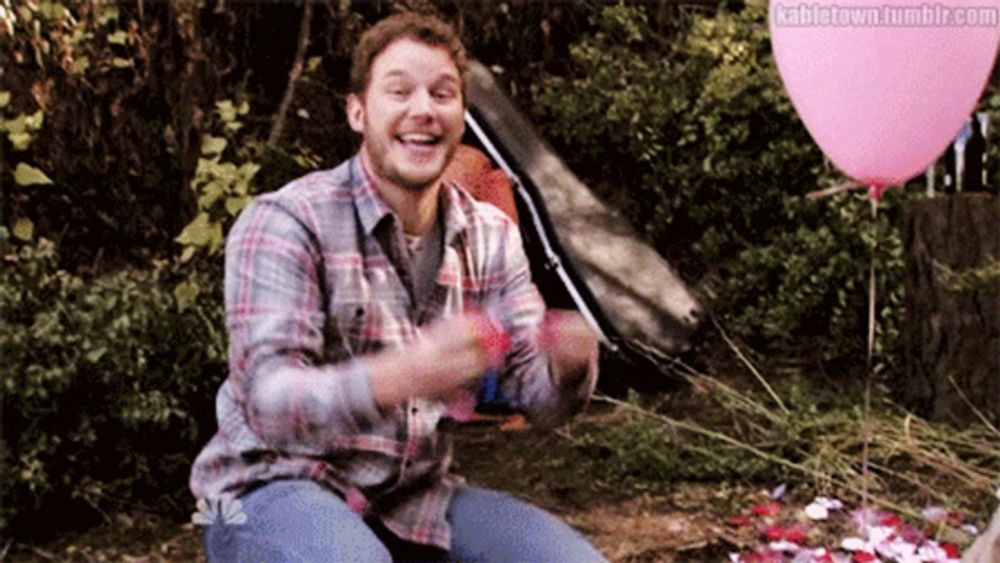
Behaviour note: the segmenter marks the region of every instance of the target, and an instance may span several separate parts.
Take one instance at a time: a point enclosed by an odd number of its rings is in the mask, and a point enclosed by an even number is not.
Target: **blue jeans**
[[[553,515],[504,493],[471,487],[459,488],[448,510],[447,517],[452,529],[452,550],[448,552],[401,541],[379,524],[363,519],[338,496],[313,481],[303,480],[273,481],[241,498],[247,519],[243,524],[214,524],[206,527],[204,535],[206,556],[210,562],[248,561],[281,562],[305,561],[328,562],[356,561],[367,563],[398,561],[444,561],[551,562],[562,561],[576,563],[606,560],[579,534]]]

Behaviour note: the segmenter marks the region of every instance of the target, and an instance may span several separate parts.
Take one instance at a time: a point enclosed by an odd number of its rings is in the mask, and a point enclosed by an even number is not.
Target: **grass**
[[[737,360],[754,375],[744,390],[734,387],[741,378],[728,375],[724,381],[676,360],[654,357],[664,376],[679,377],[686,381],[685,401],[652,401],[633,396],[626,400],[603,397],[599,400],[616,406],[628,415],[618,426],[599,429],[586,437],[589,443],[613,455],[613,467],[620,478],[631,482],[700,480],[801,483],[818,492],[883,507],[918,520],[922,508],[933,503],[967,514],[987,515],[992,511],[1000,475],[1000,432],[986,423],[960,428],[929,422],[895,404],[884,389],[873,391],[867,417],[861,405],[861,392],[827,389],[819,379],[801,375],[783,375],[780,382],[769,382],[735,345],[726,339]],[[867,465],[864,456],[867,429]]]

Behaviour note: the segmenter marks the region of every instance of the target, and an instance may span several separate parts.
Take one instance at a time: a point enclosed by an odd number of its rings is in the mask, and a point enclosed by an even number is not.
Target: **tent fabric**
[[[551,240],[571,277],[581,281],[572,291],[580,294],[613,329],[617,338],[668,354],[681,353],[689,348],[691,337],[699,326],[702,309],[696,297],[670,265],[642,239],[620,214],[603,203],[575,176],[500,88],[487,68],[474,61],[469,64],[469,111],[492,145],[503,153],[504,166],[513,170],[517,197],[530,198],[530,208],[541,210],[546,232],[537,237],[525,236],[526,240],[541,238]],[[539,230],[536,222],[525,219],[522,230]],[[567,284],[565,275],[558,283]]]

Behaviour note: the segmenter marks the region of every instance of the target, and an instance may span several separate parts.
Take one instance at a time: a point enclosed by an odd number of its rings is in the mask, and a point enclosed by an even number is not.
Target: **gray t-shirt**
[[[416,236],[403,233],[414,279],[414,296],[417,303],[423,303],[434,288],[443,253],[443,231],[442,224],[439,218],[434,224],[431,230],[422,236]]]

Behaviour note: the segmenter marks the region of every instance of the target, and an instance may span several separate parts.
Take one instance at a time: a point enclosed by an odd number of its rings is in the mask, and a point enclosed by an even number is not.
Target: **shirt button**
[[[418,413],[418,407],[414,406],[411,409],[411,414],[415,414],[414,415]]]

